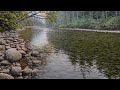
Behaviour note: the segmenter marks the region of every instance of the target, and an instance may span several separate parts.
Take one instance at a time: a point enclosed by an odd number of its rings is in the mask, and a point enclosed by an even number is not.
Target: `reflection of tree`
[[[120,65],[120,35],[118,34],[110,34],[90,32],[86,33],[88,32],[71,31],[55,31],[55,30],[51,33],[50,31],[49,34],[49,41],[53,44],[55,48],[60,49],[62,49],[68,54],[72,64],[74,65],[78,63],[83,66],[85,65],[85,63],[89,64],[91,67],[92,65],[93,60],[96,60],[96,64],[99,70],[102,72],[104,71],[104,72],[108,77],[109,78],[113,78],[120,77],[120,71],[119,73]]]

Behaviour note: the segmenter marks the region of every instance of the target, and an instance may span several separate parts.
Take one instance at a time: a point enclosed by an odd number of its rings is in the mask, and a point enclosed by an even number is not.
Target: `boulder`
[[[11,48],[6,51],[6,55],[5,55],[7,60],[11,61],[9,62],[14,62],[20,60],[22,58],[22,54],[14,48]]]
[[[14,79],[14,77],[8,74],[2,73],[0,73],[0,79]]]
[[[11,74],[14,76],[19,76],[22,71],[21,67],[17,66],[12,66],[11,70]]]

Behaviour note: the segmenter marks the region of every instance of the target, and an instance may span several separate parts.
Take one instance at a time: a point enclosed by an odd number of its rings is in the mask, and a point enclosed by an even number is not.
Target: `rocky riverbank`
[[[42,57],[40,56],[38,51],[36,51],[32,50],[28,43],[29,42],[24,41],[19,35],[16,31],[11,30],[11,31],[0,32],[0,79],[31,79],[36,76],[37,76],[37,74],[41,71],[37,68],[38,67],[36,66],[41,64],[40,58],[38,61],[38,58]]]

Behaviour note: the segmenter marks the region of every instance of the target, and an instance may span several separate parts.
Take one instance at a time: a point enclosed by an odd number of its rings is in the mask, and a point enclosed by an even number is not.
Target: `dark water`
[[[120,78],[120,34],[105,33],[87,32],[68,30],[53,30],[46,28],[42,28],[34,27],[34,28],[26,30],[21,32],[21,36],[26,40],[30,40],[30,45],[38,46],[36,47],[41,49],[39,50],[43,50],[42,53],[48,53],[50,54],[46,56],[46,63],[42,69],[42,71],[39,75],[39,79],[105,79],[110,78],[108,79],[115,78]]]

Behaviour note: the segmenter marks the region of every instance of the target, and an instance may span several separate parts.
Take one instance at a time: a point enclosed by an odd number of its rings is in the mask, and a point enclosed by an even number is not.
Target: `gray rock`
[[[33,59],[32,64],[36,66],[36,65],[40,65],[41,63],[42,62],[38,60],[34,60]]]
[[[38,51],[32,51],[31,56],[36,57],[40,54],[39,53]]]
[[[10,40],[6,40],[6,43],[11,43],[11,41]]]
[[[14,79],[14,77],[8,74],[2,73],[0,73],[0,79]]]
[[[6,60],[4,60],[0,62],[1,65],[6,65],[4,66],[9,65],[11,64]]]
[[[32,68],[31,70],[28,66],[26,67],[25,67],[23,71],[23,75],[33,74],[32,73]]]
[[[23,47],[22,46],[22,50],[27,51],[27,48]]]
[[[11,48],[10,46],[6,46],[5,49],[7,50]]]
[[[0,56],[4,55],[2,54],[4,53],[0,52]]]
[[[4,39],[1,38],[0,40],[0,44],[3,45],[6,43]]]
[[[4,69],[0,71],[0,73],[9,73],[11,71],[8,69]]]
[[[0,61],[3,61],[4,59],[4,57],[2,56],[0,56]]]
[[[3,46],[1,44],[0,46],[0,50],[3,50]]]
[[[9,37],[8,40],[13,41],[13,38],[11,37]]]
[[[10,61],[10,62],[14,62],[20,60],[22,58],[22,54],[20,52],[13,48],[9,49],[6,51],[6,59]]]
[[[38,75],[37,74],[41,71],[37,69],[33,69],[32,72],[32,76]]]
[[[15,76],[19,76],[22,71],[21,67],[17,66],[12,66],[11,70],[11,74]]]
[[[27,54],[26,53],[25,51],[21,50],[18,51],[23,55]]]
[[[13,65],[18,66],[20,67],[21,66],[20,63],[17,62]]]
[[[20,76],[16,79],[24,79],[22,78],[24,77]]]

